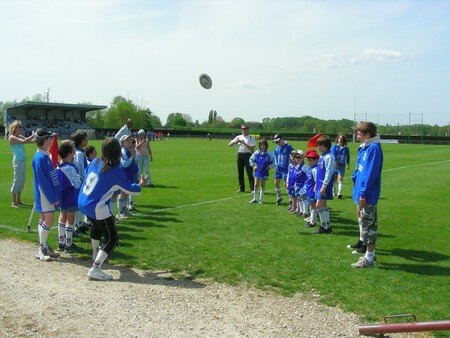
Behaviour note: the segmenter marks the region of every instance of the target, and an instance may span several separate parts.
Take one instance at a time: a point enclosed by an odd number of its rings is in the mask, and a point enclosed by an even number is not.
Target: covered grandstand
[[[27,101],[17,104],[6,109],[4,118],[5,124],[5,136],[10,124],[15,120],[21,120],[25,135],[28,135],[38,128],[44,127],[58,134],[60,138],[68,138],[70,134],[79,129],[88,130],[94,130],[86,122],[86,113],[107,108],[107,106],[100,105],[56,103]]]

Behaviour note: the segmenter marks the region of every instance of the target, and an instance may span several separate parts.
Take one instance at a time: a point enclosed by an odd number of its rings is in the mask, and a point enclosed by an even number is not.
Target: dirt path
[[[35,246],[8,240],[0,240],[0,336],[15,337],[19,336],[52,337],[60,336],[71,337],[148,337],[152,336],[189,337],[224,337],[236,336],[259,337],[327,337],[332,336],[357,337],[358,316],[304,300],[299,296],[289,298],[239,287],[233,287],[187,280],[172,280],[166,273],[146,272],[120,267],[104,266],[105,271],[113,275],[114,280],[110,282],[100,282],[88,281],[86,277],[88,262],[66,257],[54,262],[42,262],[35,259]]]

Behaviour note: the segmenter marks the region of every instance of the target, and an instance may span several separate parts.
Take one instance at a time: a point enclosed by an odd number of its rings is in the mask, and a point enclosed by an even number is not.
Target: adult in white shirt
[[[250,190],[253,191],[254,189],[254,182],[253,169],[249,162],[250,157],[254,151],[255,145],[255,140],[253,136],[249,135],[249,127],[246,125],[242,125],[241,128],[242,134],[235,137],[228,145],[229,147],[235,145],[237,146],[237,164],[238,176],[239,188],[238,192],[245,192],[244,167],[246,170],[249,182]]]
[[[131,135],[132,119],[128,119],[122,128],[115,134],[114,138],[116,138],[120,143],[120,138],[124,135]]]

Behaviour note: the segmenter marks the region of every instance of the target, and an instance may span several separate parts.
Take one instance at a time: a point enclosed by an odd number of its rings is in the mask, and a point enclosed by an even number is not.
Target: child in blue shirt
[[[259,142],[259,149],[252,154],[249,160],[250,165],[255,168],[254,169],[255,185],[253,193],[253,199],[248,203],[262,203],[263,198],[265,191],[265,187],[269,174],[269,169],[274,168],[274,158],[273,154],[268,151],[268,142],[263,137]],[[259,188],[261,188],[259,192]]]
[[[39,247],[35,257],[45,262],[59,257],[59,255],[51,249],[47,242],[50,229],[54,221],[54,214],[56,207],[59,203],[60,199],[60,188],[58,178],[51,161],[49,151],[54,134],[43,128],[38,128],[36,132],[35,141],[38,148],[36,153],[32,161],[32,168],[34,176],[34,190],[35,210],[40,214],[38,227],[39,243]]]
[[[130,152],[131,144],[131,135],[124,135],[120,137],[121,152],[120,165],[126,177],[132,182],[135,170],[136,164],[134,161],[134,153]],[[131,216],[131,214],[127,208],[128,198],[128,193],[121,191],[119,195],[118,202],[118,213],[116,217],[120,220]]]
[[[321,221],[321,227],[315,232],[318,234],[332,233],[332,229],[330,225],[329,209],[327,207],[327,200],[333,199],[333,195],[332,190],[333,184],[334,168],[335,160],[333,155],[330,151],[331,145],[331,139],[326,135],[322,135],[317,141],[318,148],[321,153],[318,164],[315,188],[316,207]]]
[[[109,137],[102,142],[102,159],[95,159],[88,167],[86,179],[82,184],[78,200],[78,205],[80,209],[88,218],[93,225],[90,236],[93,250],[93,256],[94,262],[87,275],[89,279],[102,280],[109,280],[113,277],[105,273],[101,270],[101,266],[107,258],[114,250],[118,242],[118,237],[114,217],[109,206],[110,200],[115,191],[120,190],[128,194],[139,194],[142,186],[146,184],[146,178],[142,175],[139,184],[129,182],[120,166],[121,156],[121,147],[118,141],[114,137]],[[100,241],[103,236],[104,244],[99,248]]]
[[[280,181],[282,180],[286,182],[291,152],[294,150],[292,146],[285,141],[282,135],[278,133],[274,137],[273,141],[277,144],[274,151],[275,163],[275,179],[276,201],[276,205],[280,205],[282,201]]]
[[[74,220],[75,222],[75,214],[78,210],[78,201],[79,189],[82,182],[74,163],[75,151],[75,145],[71,140],[66,140],[61,143],[58,151],[61,161],[56,170],[58,176],[59,184],[61,188],[61,198],[59,206],[60,214],[58,224],[58,237],[59,249],[63,250],[67,253],[71,253],[76,250],[76,246],[72,243],[73,233],[75,229]]]
[[[305,192],[307,200],[307,204],[309,205],[310,209],[310,217],[305,219],[306,225],[308,227],[314,227],[316,223],[317,217],[316,200],[314,191],[317,173],[317,165],[319,158],[318,154],[315,150],[311,150],[306,153],[306,157],[308,161],[309,166],[309,170],[307,174],[307,178],[305,182]]]
[[[332,146],[330,151],[334,155],[335,159],[335,171],[337,174],[337,183],[338,187],[337,194],[338,199],[342,199],[342,193],[343,179],[345,175],[345,171],[349,169],[350,157],[349,149],[347,146],[347,140],[345,135],[339,134],[336,139],[336,143]]]

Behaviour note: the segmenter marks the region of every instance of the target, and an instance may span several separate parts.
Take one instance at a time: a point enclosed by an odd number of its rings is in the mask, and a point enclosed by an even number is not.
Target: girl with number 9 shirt
[[[118,243],[118,237],[114,217],[109,207],[109,203],[115,191],[120,190],[132,195],[139,194],[142,186],[146,185],[146,178],[142,176],[140,180],[139,184],[131,183],[126,177],[120,165],[121,147],[118,141],[111,137],[104,140],[102,144],[102,155],[101,159],[94,159],[86,170],[86,177],[81,187],[78,199],[78,205],[81,212],[86,215],[93,225],[90,236],[93,250],[93,258],[94,262],[87,275],[88,279],[103,280],[111,280],[112,276],[105,273],[101,270],[101,266],[108,256],[110,256]],[[103,235],[104,239],[104,244],[99,248],[100,240]]]

